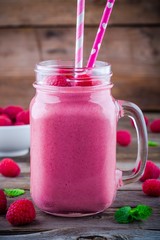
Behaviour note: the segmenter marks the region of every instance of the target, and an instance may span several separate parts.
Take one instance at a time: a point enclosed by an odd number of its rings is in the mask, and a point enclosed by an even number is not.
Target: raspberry
[[[47,85],[55,86],[59,86],[64,87],[69,86],[69,84],[66,79],[66,76],[60,75],[56,75],[58,76],[51,76],[47,77],[47,79],[45,81]]]
[[[32,222],[35,219],[36,215],[35,209],[33,204],[30,200],[26,199],[19,199],[12,203],[9,208],[6,215],[6,219],[14,226],[18,226],[28,224]]]
[[[0,116],[0,126],[8,126],[12,125],[12,121],[5,115],[3,114],[1,115]]]
[[[147,195],[155,197],[159,197],[160,195],[160,180],[154,179],[150,179],[146,180],[143,184],[142,187],[143,192]]]
[[[3,114],[3,108],[0,107],[0,114]]]
[[[160,133],[160,119],[157,119],[151,122],[153,123],[150,124],[150,128],[151,132],[156,133]]]
[[[83,75],[78,75],[75,77],[71,76],[73,77],[70,76],[69,78],[71,81],[71,85],[76,86],[83,86],[81,87],[85,86],[83,87],[90,86],[94,86],[100,84],[100,83],[97,79],[96,81],[92,79],[89,75],[85,74],[81,74]]]
[[[14,126],[23,125],[25,124],[22,122],[16,122],[15,121]]]
[[[9,106],[5,108],[4,108],[3,112],[8,115],[9,118],[13,121],[15,121],[16,117],[19,112],[23,111],[23,108],[20,106],[16,106],[10,105],[12,106]]]
[[[145,115],[144,118],[146,125],[147,127],[149,124],[149,120]]]
[[[2,214],[6,212],[7,206],[7,200],[5,195],[3,191],[4,190],[0,190],[0,214]]]
[[[129,131],[125,130],[120,130],[118,131],[117,132],[117,143],[122,146],[128,146],[131,142],[131,135]]]
[[[142,182],[148,179],[157,179],[160,175],[160,170],[158,166],[154,163],[152,161],[148,160],[146,164],[146,167],[143,175],[140,179],[141,182],[142,180]]]
[[[4,158],[0,163],[0,172],[3,176],[8,177],[15,177],[19,175],[20,173],[20,169],[18,165],[13,159],[9,158]]]
[[[16,122],[23,122],[25,124],[29,124],[30,122],[29,116],[29,112],[27,109],[26,111],[22,111],[19,113],[18,113],[16,118]]]
[[[78,75],[75,79],[75,86],[93,86],[94,84],[91,77],[89,75],[85,74],[81,75]]]

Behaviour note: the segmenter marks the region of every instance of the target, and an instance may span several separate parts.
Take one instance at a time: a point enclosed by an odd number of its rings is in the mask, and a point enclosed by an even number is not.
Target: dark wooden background
[[[27,108],[34,93],[32,85],[34,78],[34,67],[36,63],[42,60],[55,59],[74,59],[75,35],[76,9],[76,0],[70,0],[0,0],[0,105],[4,106],[8,104],[20,104]],[[123,99],[132,101],[139,105],[143,111],[160,111],[160,0],[154,0],[150,1],[142,0],[116,0],[116,1],[107,31],[99,54],[99,60],[107,61],[111,63],[114,74],[112,79],[114,83],[113,94],[115,98]],[[85,58],[88,58],[102,13],[106,0],[86,0],[85,37]]]

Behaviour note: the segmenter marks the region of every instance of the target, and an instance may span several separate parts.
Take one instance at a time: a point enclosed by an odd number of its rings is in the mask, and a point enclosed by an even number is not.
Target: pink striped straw
[[[87,65],[87,67],[94,67],[95,62],[97,58],[97,56],[99,52],[101,45],[105,32],[112,10],[115,0],[108,0],[105,7],[101,20],[96,36],[91,52],[89,58]]]
[[[76,32],[76,41],[75,58],[75,67],[82,67],[83,65],[83,50],[84,34],[84,21],[85,5],[85,0],[77,0],[77,15]]]

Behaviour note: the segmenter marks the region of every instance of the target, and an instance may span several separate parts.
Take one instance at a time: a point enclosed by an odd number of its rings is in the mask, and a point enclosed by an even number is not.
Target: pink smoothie
[[[45,92],[38,91],[36,98],[33,99],[31,105],[31,132],[32,136],[31,149],[31,194],[34,201],[39,208],[52,214],[63,215],[68,215],[73,214],[77,215],[90,214],[100,212],[111,205],[114,199],[116,190],[116,178],[115,174],[116,162],[116,136],[117,114],[114,101],[110,95],[110,88],[92,93],[85,91],[74,93],[55,93],[49,94]]]

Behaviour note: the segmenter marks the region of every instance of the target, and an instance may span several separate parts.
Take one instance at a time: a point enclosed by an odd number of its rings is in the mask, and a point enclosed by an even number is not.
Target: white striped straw
[[[78,68],[83,66],[83,50],[84,34],[84,21],[85,5],[85,0],[77,0],[77,14],[76,31],[76,41],[75,58],[75,67]]]

